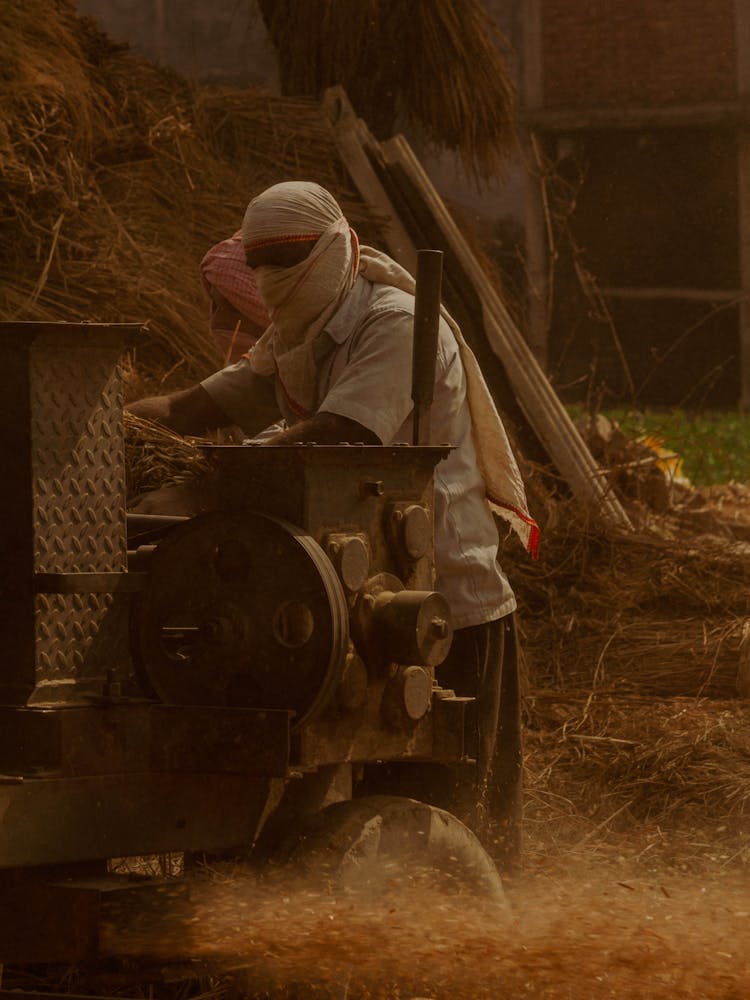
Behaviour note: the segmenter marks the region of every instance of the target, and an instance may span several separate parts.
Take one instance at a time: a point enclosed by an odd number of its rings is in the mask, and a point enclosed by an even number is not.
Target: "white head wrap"
[[[358,271],[370,282],[389,285],[414,295],[415,279],[388,255],[367,246],[358,247],[358,242],[334,198],[317,184],[293,182],[273,186],[250,203],[241,228],[245,250],[279,243],[318,240],[307,259],[290,268],[262,267],[254,269],[258,286],[271,315],[272,324],[250,353],[251,367],[260,374],[277,374],[290,405],[303,417],[314,410],[317,377],[312,341],[348,295]],[[457,340],[467,382],[467,396],[478,463],[485,482],[487,503],[510,523],[530,552],[536,556],[540,531],[528,511],[522,479],[506,433],[478,363],[452,316],[442,307],[441,312]]]
[[[358,243],[335,199],[319,185],[305,182],[287,182],[273,186],[251,201],[241,226],[245,251],[272,245],[315,240],[315,246],[303,261],[292,267],[261,266],[254,270],[258,288],[271,317],[271,324],[252,351],[250,358],[252,368],[261,375],[276,373],[292,410],[299,416],[311,415],[315,405],[316,374],[312,341],[341,304],[353,285],[358,265]]]

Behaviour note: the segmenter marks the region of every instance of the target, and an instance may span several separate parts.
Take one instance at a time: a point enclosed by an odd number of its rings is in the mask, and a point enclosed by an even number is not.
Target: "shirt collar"
[[[336,344],[341,345],[347,340],[354,330],[356,325],[356,318],[368,299],[372,286],[362,275],[358,274],[350,291],[335,314],[328,321],[324,330]]]

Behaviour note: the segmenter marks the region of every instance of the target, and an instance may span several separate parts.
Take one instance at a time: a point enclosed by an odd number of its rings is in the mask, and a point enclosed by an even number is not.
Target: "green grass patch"
[[[662,411],[652,410],[613,409],[604,411],[604,415],[615,421],[629,437],[653,436],[659,439],[663,447],[681,455],[684,473],[695,486],[705,486],[733,481],[741,483],[750,482],[750,414],[711,411],[692,413],[679,410]],[[582,407],[570,408],[574,419],[582,414]]]

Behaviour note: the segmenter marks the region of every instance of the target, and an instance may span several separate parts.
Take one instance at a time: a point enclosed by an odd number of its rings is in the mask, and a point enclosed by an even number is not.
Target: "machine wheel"
[[[473,764],[447,765],[422,761],[393,761],[367,765],[355,793],[359,796],[376,796],[385,793],[408,797],[419,797],[458,816],[479,835],[502,873],[510,874],[520,866],[522,847],[523,758],[521,714],[521,683],[514,621],[509,618],[505,639],[506,646],[501,677],[497,736],[493,767],[493,782],[488,794],[484,816],[480,816],[476,769]]]
[[[339,686],[349,643],[347,602],[334,568],[318,543],[300,528],[266,514],[249,511],[241,516],[218,512],[201,515],[172,527],[149,557],[145,587],[131,604],[131,652],[143,690],[163,703],[175,705],[205,705],[285,710],[293,714],[292,732],[298,730],[325,709]]]
[[[289,840],[282,850],[280,859],[311,876],[319,876],[346,892],[381,890],[422,880],[459,892],[470,889],[506,910],[508,905],[500,877],[493,862],[472,832],[452,814],[414,799],[385,795],[373,795],[333,804],[313,816],[302,831]]]

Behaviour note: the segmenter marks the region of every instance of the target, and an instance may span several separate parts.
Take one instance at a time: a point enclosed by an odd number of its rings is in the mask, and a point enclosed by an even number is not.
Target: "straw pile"
[[[286,94],[320,94],[331,85],[342,84],[355,108],[378,138],[386,139],[398,131],[397,120],[406,119],[420,131],[428,142],[459,152],[468,171],[484,177],[496,176],[503,168],[506,155],[515,143],[513,84],[506,63],[507,45],[479,0],[454,0],[450,3],[435,3],[431,0],[338,0],[260,0],[259,4],[278,55],[281,84]]]
[[[750,623],[750,550],[745,540],[748,524],[706,492],[684,489],[669,511],[647,517],[642,505],[628,505],[640,525],[632,534],[612,534],[582,516],[573,503],[556,503],[548,520],[539,563],[506,558],[520,603],[526,665],[526,830],[530,856],[597,851],[680,866],[750,861],[750,709],[737,695],[747,696]],[[744,490],[744,509],[750,512],[750,491]]]
[[[741,701],[704,701],[688,698],[657,699],[638,696],[596,696],[586,690],[561,694],[538,689],[527,698],[528,719],[526,733],[527,839],[535,851],[565,844],[566,854],[608,842],[618,850],[627,842],[632,856],[634,848],[649,853],[649,860],[684,864],[686,859],[750,861],[750,706]]]
[[[590,685],[601,691],[637,692],[658,695],[709,695],[729,698],[737,693],[737,678],[745,641],[745,622],[750,614],[750,565],[746,543],[692,531],[680,525],[679,515],[659,517],[633,533],[620,535],[603,531],[600,524],[584,519],[574,504],[559,504],[543,535],[541,558],[536,564],[518,558],[510,571],[519,598],[532,684],[563,688]]]
[[[368,240],[376,239],[376,227],[348,184],[316,100],[274,98],[260,91],[193,86],[173,73],[134,58],[110,42],[89,20],[75,17],[71,0],[31,0],[24,4],[3,4],[0,13],[0,187],[0,317],[6,320],[131,321],[148,323],[149,335],[138,354],[139,367],[157,375],[161,388],[184,384],[217,368],[222,361],[206,334],[206,305],[196,269],[210,245],[238,229],[247,199],[273,182],[297,178],[314,179],[335,192],[352,222]]]

